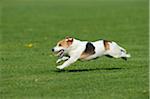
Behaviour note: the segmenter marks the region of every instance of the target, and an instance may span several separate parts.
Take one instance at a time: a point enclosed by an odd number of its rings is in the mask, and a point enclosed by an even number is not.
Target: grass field
[[[0,11],[1,19],[0,34],[1,32],[0,51],[0,99],[149,99],[148,64],[148,0],[3,0],[1,3],[1,7]],[[56,43],[58,41],[68,35],[83,40],[89,40],[93,41],[99,39],[103,39],[114,40],[128,50],[132,57],[126,61],[119,59],[111,59],[106,57],[102,57],[96,60],[83,62],[79,61],[61,72],[57,72],[55,62],[57,58],[49,51]],[[26,47],[29,44],[34,44],[31,48]]]

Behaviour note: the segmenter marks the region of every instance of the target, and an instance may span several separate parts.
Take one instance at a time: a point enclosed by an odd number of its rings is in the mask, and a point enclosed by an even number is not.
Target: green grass
[[[0,12],[1,18],[1,24],[0,31],[1,35],[0,50],[1,53],[0,58],[0,98],[3,99],[149,99],[148,65],[148,0],[3,0],[1,3],[1,8]],[[66,71],[61,72],[57,72],[55,63],[56,59],[50,51],[50,50],[56,43],[58,41],[68,35],[83,40],[90,40],[92,41],[102,39],[114,40],[127,49],[132,56],[127,62],[120,59],[111,59],[106,57],[102,57],[96,60],[81,62],[79,61],[66,69]],[[30,43],[34,44],[32,48],[27,48],[26,45]]]

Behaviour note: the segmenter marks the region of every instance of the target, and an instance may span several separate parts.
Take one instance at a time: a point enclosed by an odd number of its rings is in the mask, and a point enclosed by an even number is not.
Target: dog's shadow
[[[105,70],[117,70],[126,69],[124,68],[92,68],[90,69],[79,69],[65,70],[55,70],[55,72],[85,72],[92,71]]]

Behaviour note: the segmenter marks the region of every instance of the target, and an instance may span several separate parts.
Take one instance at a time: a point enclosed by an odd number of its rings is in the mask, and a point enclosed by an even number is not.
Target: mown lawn
[[[0,31],[1,35],[0,44],[0,98],[3,99],[147,99],[149,98],[148,65],[148,17],[148,0],[2,0],[0,6]],[[83,62],[79,61],[61,72],[57,72],[55,62],[57,58],[49,51],[56,43],[58,41],[68,35],[83,40],[88,40],[92,41],[102,39],[114,40],[128,50],[132,57],[126,61],[119,59],[111,59],[106,57],[102,57],[96,60]]]

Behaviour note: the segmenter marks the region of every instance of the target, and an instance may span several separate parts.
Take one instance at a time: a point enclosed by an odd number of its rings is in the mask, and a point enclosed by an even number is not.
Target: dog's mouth
[[[56,56],[62,57],[64,54],[64,50],[62,49],[59,51],[55,52],[56,54]]]

